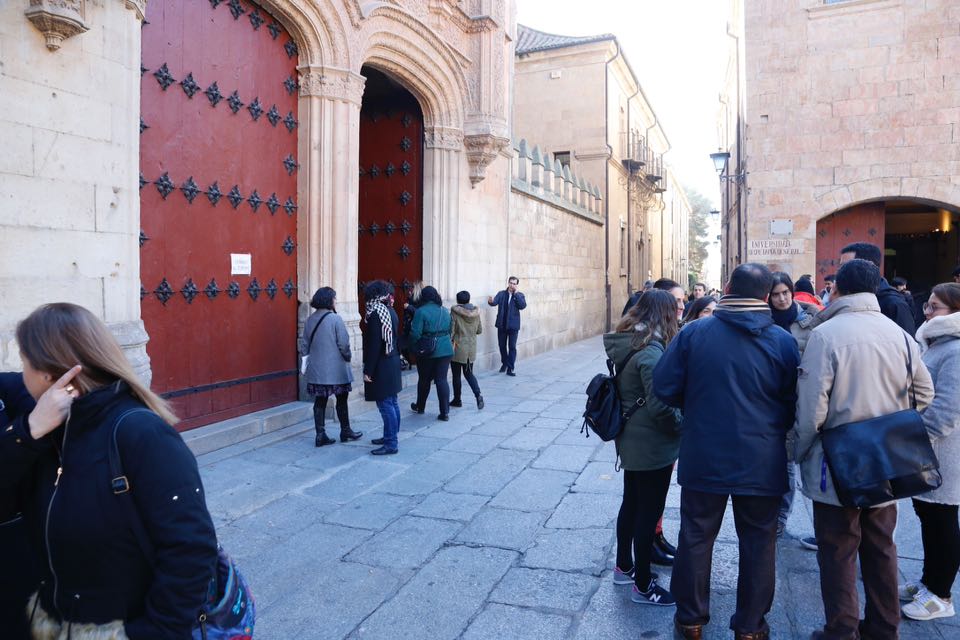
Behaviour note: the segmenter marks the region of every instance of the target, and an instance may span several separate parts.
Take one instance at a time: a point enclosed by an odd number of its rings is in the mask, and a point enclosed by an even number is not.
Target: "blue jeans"
[[[782,496],[778,517],[778,523],[785,525],[788,520],[791,513],[795,497],[797,485],[797,463],[788,460],[787,467],[787,473],[789,490]]]
[[[398,433],[400,425],[400,410],[396,394],[383,400],[376,401],[376,405],[380,413],[383,420],[383,433],[384,447],[390,450],[394,450],[398,449]]]

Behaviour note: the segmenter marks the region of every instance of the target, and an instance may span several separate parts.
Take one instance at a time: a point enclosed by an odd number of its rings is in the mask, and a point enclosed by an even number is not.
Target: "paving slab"
[[[358,528],[378,531],[384,528],[393,521],[408,512],[419,502],[419,498],[386,494],[367,494],[357,498],[336,510],[324,516],[324,522]]]
[[[458,535],[455,541],[469,544],[523,550],[530,546],[541,527],[543,515],[539,513],[530,513],[504,509],[488,508],[479,513]]]
[[[614,532],[608,529],[594,529],[572,530],[543,529],[537,537],[534,546],[526,551],[521,563],[524,567],[553,569],[567,571],[575,571],[598,575],[602,572],[607,550],[612,543]]]
[[[417,506],[410,513],[417,516],[462,521],[471,521],[488,501],[489,497],[467,494],[454,494],[440,491],[429,495]]]
[[[384,567],[418,568],[431,557],[449,540],[453,538],[462,527],[460,523],[444,520],[406,516],[397,520],[358,547],[345,558],[349,561]]]
[[[622,500],[620,496],[603,494],[568,493],[562,500],[545,525],[549,528],[577,529],[592,528],[605,528],[614,526]]]
[[[524,607],[547,609],[574,613],[582,610],[599,585],[599,578],[581,574],[551,570],[514,567],[507,573],[490,596],[490,601]]]
[[[492,548],[474,548],[459,546],[444,549],[428,563],[388,602],[367,619],[355,632],[357,638],[419,638],[441,640],[459,638],[476,612],[482,608],[491,590],[516,560],[516,552]],[[456,576],[455,587],[451,588],[451,576]]]
[[[454,493],[471,493],[481,495],[494,496],[524,469],[535,456],[535,452],[495,449],[455,477],[443,487],[446,491]]]
[[[571,624],[570,618],[564,616],[499,604],[490,604],[473,621],[461,638],[465,640],[507,640],[519,638],[535,638],[539,640],[560,640],[564,639]]]
[[[543,469],[525,469],[501,491],[494,497],[490,504],[494,506],[525,511],[541,511],[554,509],[567,492],[577,475],[567,472]]]
[[[542,450],[538,458],[532,463],[531,467],[560,470],[580,473],[590,460],[593,453],[590,448],[567,445],[561,445],[553,444]]]

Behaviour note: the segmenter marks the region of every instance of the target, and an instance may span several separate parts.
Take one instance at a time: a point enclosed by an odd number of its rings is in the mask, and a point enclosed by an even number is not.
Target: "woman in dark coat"
[[[402,388],[400,361],[398,342],[399,319],[394,309],[388,303],[393,289],[387,282],[377,280],[368,284],[364,291],[366,306],[363,354],[365,399],[375,402],[383,420],[383,437],[371,441],[382,446],[370,452],[374,455],[389,455],[398,453],[398,433],[400,425],[400,413],[397,395]]]
[[[0,492],[0,593],[0,626],[4,631],[3,637],[13,640],[27,640],[29,633],[25,611],[28,598],[39,582],[33,564],[25,525],[21,513],[21,506],[18,501],[18,491]],[[0,373],[0,432],[5,431],[15,420],[24,419],[34,407],[35,403],[24,384],[22,375],[18,373]]]
[[[19,324],[16,335],[24,366],[24,383],[38,403],[27,419],[19,419],[0,434],[0,495],[17,487],[22,498],[24,519],[34,545],[41,576],[39,591],[30,600],[33,637],[163,639],[189,639],[205,602],[217,559],[217,541],[194,456],[171,425],[176,421],[167,404],[139,381],[107,327],[89,311],[74,304],[44,304]],[[129,489],[117,495],[107,454],[114,436]],[[139,541],[130,520],[138,516],[153,550],[148,558]],[[123,416],[122,429],[115,427]]]
[[[439,421],[449,421],[449,411],[450,391],[447,377],[454,352],[451,337],[452,322],[450,312],[442,306],[442,298],[434,287],[428,286],[423,288],[421,295],[421,303],[415,314],[410,337],[415,350],[421,338],[434,338],[436,347],[428,354],[419,355],[417,361],[418,377],[417,400],[411,406],[413,411],[420,414],[424,413],[426,401],[429,395],[431,384],[436,385],[440,408]]]

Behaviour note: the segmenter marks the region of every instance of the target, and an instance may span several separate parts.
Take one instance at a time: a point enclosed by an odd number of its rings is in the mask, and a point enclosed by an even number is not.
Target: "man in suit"
[[[498,307],[496,324],[501,361],[500,373],[506,372],[508,376],[515,376],[516,348],[517,339],[521,324],[520,311],[526,308],[525,295],[516,290],[520,281],[514,276],[509,276],[507,288],[488,298],[488,305]]]

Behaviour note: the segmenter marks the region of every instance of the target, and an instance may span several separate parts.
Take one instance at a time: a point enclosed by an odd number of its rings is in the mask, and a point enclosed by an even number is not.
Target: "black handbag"
[[[425,332],[417,341],[415,347],[415,353],[418,358],[430,358],[435,351],[437,346],[437,340],[438,336],[447,335],[450,331],[441,332],[438,330],[440,321],[442,321],[442,308],[441,310],[440,317],[437,323],[437,329],[431,332]]]
[[[907,370],[910,388],[911,408],[875,418],[850,423],[826,430],[822,434],[825,467],[829,470],[841,504],[847,507],[865,508],[891,501],[923,494],[940,487],[942,483],[939,465],[921,416],[917,409],[911,351],[907,341]],[[825,469],[822,469],[821,489],[825,489]],[[909,339],[904,333],[905,342]]]

